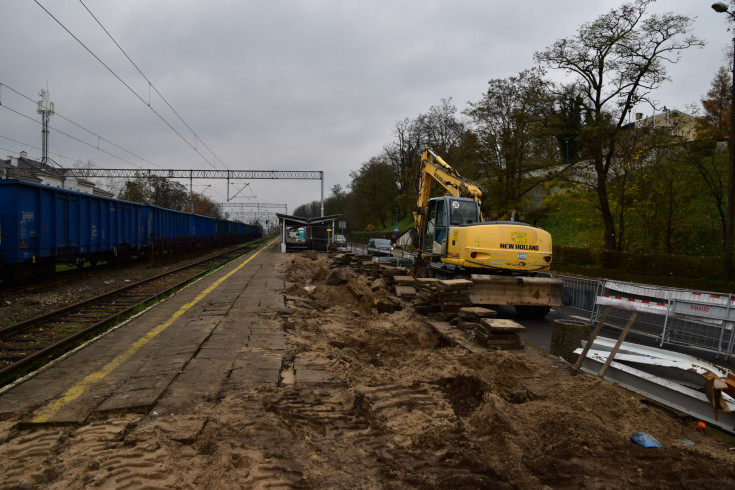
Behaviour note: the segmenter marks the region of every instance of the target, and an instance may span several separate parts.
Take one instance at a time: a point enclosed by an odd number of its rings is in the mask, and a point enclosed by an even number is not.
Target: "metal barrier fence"
[[[599,280],[588,279],[571,276],[555,275],[556,278],[562,279],[564,283],[562,293],[563,306],[570,307],[587,312],[591,315],[594,310],[595,300],[599,286]]]
[[[611,308],[606,321],[606,326],[622,330],[634,311],[636,315],[631,331],[656,340],[662,346],[666,344],[704,350],[720,356],[732,357],[735,343],[734,329],[735,321],[735,297],[725,294],[678,289],[606,280],[594,280],[565,276],[556,276],[564,281],[563,296],[563,305],[589,312],[591,323],[597,322],[607,307]]]
[[[355,243],[351,242],[347,242],[345,245],[348,251],[358,254],[363,255],[368,255],[367,244]],[[400,248],[394,248],[391,252],[391,257],[396,257],[408,259],[412,259],[415,257],[415,253],[404,250]]]

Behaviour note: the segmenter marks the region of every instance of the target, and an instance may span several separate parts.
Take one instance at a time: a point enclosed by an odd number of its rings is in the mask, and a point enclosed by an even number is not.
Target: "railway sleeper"
[[[22,360],[26,358],[28,356],[6,356],[2,355],[4,356],[0,356],[0,363],[4,363],[11,364]]]
[[[33,351],[40,350],[45,347],[41,345],[36,346],[22,345],[12,345],[4,344],[1,350],[2,352],[11,351],[15,352],[22,351]],[[0,359],[3,357],[0,355]]]

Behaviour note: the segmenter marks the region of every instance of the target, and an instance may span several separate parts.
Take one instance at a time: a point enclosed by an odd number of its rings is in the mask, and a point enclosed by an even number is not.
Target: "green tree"
[[[551,113],[553,100],[539,69],[531,69],[505,79],[493,79],[488,82],[488,89],[480,101],[469,103],[469,107],[465,112],[471,119],[471,127],[477,138],[472,142],[466,137],[463,142],[475,145],[475,153],[479,161],[482,177],[479,181],[486,187],[490,194],[486,199],[494,210],[494,216],[507,216],[514,211],[519,211],[523,208],[527,193],[548,178],[547,168],[559,162],[558,152],[553,143],[553,137],[547,123]]]
[[[731,76],[726,67],[720,67],[712,81],[710,89],[705,96],[701,100],[703,110],[703,114],[696,119],[696,139],[705,139],[724,140],[728,138],[730,133],[730,118],[732,94],[732,81]]]
[[[436,106],[432,106],[426,114],[422,114],[417,118],[417,122],[424,146],[430,147],[436,154],[441,155],[445,160],[454,161],[455,157],[454,152],[458,149],[461,139],[466,127],[465,122],[457,118],[457,107],[452,102],[452,98],[442,99],[440,104]]]
[[[647,15],[647,8],[653,0],[638,0],[622,5],[581,26],[574,36],[558,40],[546,50],[535,53],[535,59],[542,65],[572,74],[580,87],[587,120],[581,139],[588,149],[594,172],[594,184],[604,228],[604,247],[610,251],[620,248],[617,223],[610,205],[609,184],[615,173],[610,171],[620,162],[616,157],[620,140],[620,131],[633,107],[643,101],[647,101],[649,94],[667,79],[666,62],[678,62],[682,51],[693,46],[703,46],[702,41],[688,34],[692,21],[689,17],[667,13],[659,15]]]
[[[385,228],[393,215],[397,193],[395,170],[389,163],[382,159],[373,156],[368,162],[364,163],[358,171],[351,172],[352,181],[350,185],[353,197],[352,204],[355,208],[359,208],[362,219],[361,228],[370,223],[378,224]]]
[[[583,101],[582,96],[579,92],[579,86],[573,84],[566,86],[562,86],[560,91],[556,94],[555,101],[551,108],[551,118],[548,124],[556,139],[562,160],[569,166],[577,161],[582,150],[580,143],[580,135],[583,124]]]
[[[133,180],[127,180],[117,198],[137,202],[149,204],[169,209],[180,211],[189,211],[191,207],[191,201],[189,193],[184,185],[158,176],[138,176]]]
[[[295,208],[293,215],[305,218],[309,218],[320,217],[321,213],[321,202],[317,200],[309,203],[303,204]]]
[[[145,180],[141,177],[137,177],[133,180],[127,180],[123,185],[123,187],[117,197],[120,199],[140,203],[149,203],[149,190]]]
[[[725,244],[726,222],[726,186],[728,175],[728,156],[726,152],[718,150],[716,142],[712,140],[693,141],[684,147],[684,151],[681,156],[683,163],[693,170],[698,177],[697,181],[702,183],[700,187],[700,196],[707,199],[707,207],[715,212],[715,219],[709,221],[719,222],[722,241],[718,243]]]
[[[149,178],[151,193],[150,197],[151,204],[169,209],[183,211],[189,211],[191,207],[190,195],[185,186],[178,182],[161,177],[154,176]]]

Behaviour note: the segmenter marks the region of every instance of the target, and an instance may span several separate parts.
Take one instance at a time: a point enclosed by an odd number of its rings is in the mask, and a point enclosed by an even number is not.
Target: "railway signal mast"
[[[42,99],[37,102],[37,113],[41,114],[42,120],[42,156],[41,163],[48,163],[48,152],[49,130],[49,122],[50,116],[54,114],[54,103],[49,100],[49,95],[48,91],[42,89],[39,93],[39,95]]]

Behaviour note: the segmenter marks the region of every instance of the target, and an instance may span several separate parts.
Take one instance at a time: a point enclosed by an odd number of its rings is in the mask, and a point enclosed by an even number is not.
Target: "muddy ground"
[[[568,364],[528,345],[521,351],[470,352],[440,337],[408,303],[397,302],[383,284],[343,269],[343,284],[327,285],[330,262],[326,256],[289,255],[284,265],[287,305],[278,315],[289,349],[281,386],[267,386],[248,392],[222,392],[218,398],[191,406],[185,414],[112,415],[79,427],[48,427],[18,430],[8,421],[0,429],[0,488],[164,488],[256,488],[274,486],[315,488],[735,488],[735,439],[711,429],[697,433],[696,422],[668,411],[631,392],[590,375],[572,376]],[[631,434],[645,431],[664,444],[660,449],[646,449],[630,442]],[[290,370],[298,377],[313,369],[312,382],[291,384]],[[377,303],[398,305],[398,311],[377,314]]]

